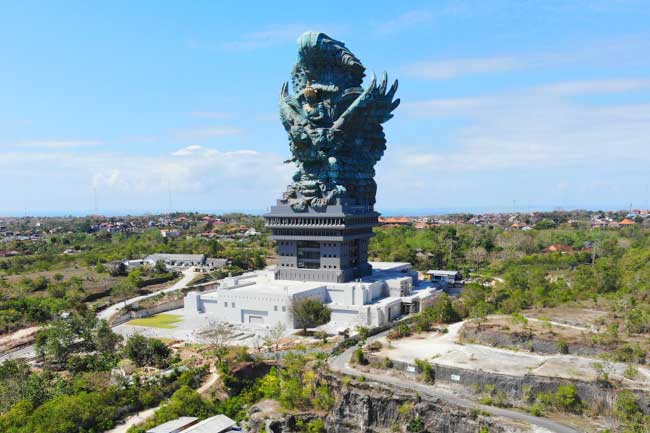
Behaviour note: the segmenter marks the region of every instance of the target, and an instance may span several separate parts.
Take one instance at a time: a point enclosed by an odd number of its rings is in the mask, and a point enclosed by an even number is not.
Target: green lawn
[[[172,314],[164,314],[164,313],[148,317],[131,320],[126,324],[132,325],[149,327],[173,329],[178,322],[182,321],[182,317],[180,315]]]

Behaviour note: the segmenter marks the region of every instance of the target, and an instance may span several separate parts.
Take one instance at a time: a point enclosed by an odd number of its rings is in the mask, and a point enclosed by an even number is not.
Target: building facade
[[[373,234],[372,228],[377,225],[378,214],[373,210],[372,206],[352,205],[343,200],[339,200],[334,204],[329,205],[323,210],[310,209],[298,212],[289,205],[287,200],[278,200],[277,204],[271,208],[271,212],[265,215],[266,224],[272,231],[272,239],[277,242],[279,262],[275,277],[280,280],[317,281],[341,283],[351,281],[371,274],[372,269],[368,262],[368,243]]]

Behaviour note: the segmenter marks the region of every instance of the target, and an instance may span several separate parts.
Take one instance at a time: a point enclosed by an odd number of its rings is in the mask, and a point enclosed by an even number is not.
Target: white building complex
[[[151,266],[155,266],[157,262],[163,262],[167,268],[179,270],[189,268],[195,266],[202,267],[206,267],[210,269],[217,269],[227,265],[229,260],[221,258],[209,258],[202,254],[176,254],[156,253],[148,256],[142,259],[127,260],[123,262],[127,269],[131,269],[146,265]]]
[[[418,280],[418,273],[412,270],[409,263],[372,262],[372,274],[353,281],[342,283],[311,281],[281,280],[276,278],[278,271],[276,267],[224,279],[215,291],[201,293],[192,291],[186,295],[184,305],[187,314],[206,315],[209,319],[237,324],[251,324],[267,326],[283,323],[290,328],[295,327],[290,308],[294,300],[304,298],[316,298],[328,305],[331,311],[330,326],[342,329],[358,325],[371,327],[383,325],[405,314],[416,312],[433,302],[439,292],[430,282]]]

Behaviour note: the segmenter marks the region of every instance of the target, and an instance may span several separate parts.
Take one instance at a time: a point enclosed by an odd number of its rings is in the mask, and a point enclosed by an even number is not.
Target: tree
[[[276,351],[278,350],[279,342],[286,330],[286,324],[282,322],[279,322],[270,330],[269,334],[265,339],[265,344],[270,347],[274,346]]]
[[[66,363],[68,356],[73,352],[75,340],[78,339],[74,329],[70,322],[62,319],[52,321],[47,328],[39,330],[36,336],[36,350],[46,361],[50,361],[58,363]]]
[[[479,331],[486,319],[490,309],[489,305],[485,301],[481,301],[472,308],[470,312],[470,317],[476,324]]]
[[[155,273],[161,274],[166,272],[167,268],[165,263],[163,260],[159,260],[157,261],[156,262],[154,268]]]
[[[119,298],[123,298],[124,302],[124,306],[126,307],[128,299],[134,295],[136,291],[136,287],[131,280],[127,279],[119,282],[116,286],[111,289],[111,295]]]
[[[319,299],[310,298],[296,299],[294,297],[290,309],[294,322],[294,326],[302,328],[304,335],[306,332],[308,327],[318,326],[329,322],[331,314],[331,310]]]
[[[94,332],[94,342],[96,350],[103,354],[108,354],[112,353],[116,350],[117,346],[123,339],[121,336],[113,332],[107,321],[101,320],[96,328]]]
[[[223,322],[210,321],[207,328],[200,332],[200,335],[213,347],[214,354],[217,359],[219,366],[223,366],[224,364],[225,356],[228,354],[230,342],[234,335],[234,330],[230,324]]]
[[[156,412],[154,418],[156,425],[184,416],[190,416],[204,418],[211,415],[212,408],[209,402],[201,398],[200,394],[192,389],[188,385],[184,385],[173,393],[169,401]]]
[[[163,367],[167,365],[172,351],[161,341],[157,339],[149,338],[139,335],[134,335],[127,340],[125,351],[127,357],[139,367],[146,366],[154,366]]]
[[[445,292],[438,297],[427,311],[431,316],[434,321],[440,323],[451,323],[455,322],[459,320],[459,315],[455,310],[452,302],[449,296]]]

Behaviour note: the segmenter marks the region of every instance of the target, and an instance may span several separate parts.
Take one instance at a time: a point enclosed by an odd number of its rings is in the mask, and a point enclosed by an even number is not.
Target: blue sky
[[[68,2],[4,1],[0,22],[0,181],[3,186],[0,215],[93,213],[94,209],[106,214],[168,211],[170,191],[173,210],[228,211],[264,211],[282,193],[293,169],[281,163],[289,154],[286,136],[277,116],[277,96],[296,58],[295,40],[305,30],[319,30],[345,42],[368,68],[399,79],[402,104],[386,127],[389,148],[377,167],[378,209],[388,214],[462,209],[502,211],[516,209],[649,207],[650,145],[650,1],[513,1],[349,2],[328,1],[326,7],[299,2],[162,2],[148,1]]]

